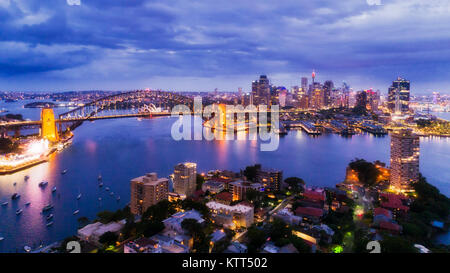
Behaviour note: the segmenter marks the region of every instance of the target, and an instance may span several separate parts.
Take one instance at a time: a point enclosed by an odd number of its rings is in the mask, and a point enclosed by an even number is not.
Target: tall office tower
[[[309,96],[308,98],[307,94],[303,94],[299,99],[299,107],[302,109],[308,109],[309,105]]]
[[[347,110],[350,106],[350,86],[343,82],[342,92],[343,94],[343,107],[347,108]]]
[[[258,102],[258,81],[252,81],[252,89],[251,93],[250,102],[251,105],[255,104],[255,106]]]
[[[268,105],[269,105],[271,100],[271,88],[269,80],[266,75],[261,75],[259,80],[258,83],[258,94],[260,98],[259,104],[260,103]]]
[[[419,165],[420,143],[419,136],[413,134],[411,129],[403,129],[394,132],[391,136],[391,142],[390,165],[391,170],[390,177],[390,185],[396,189],[401,190],[406,190],[410,189],[410,184],[419,180]]]
[[[391,112],[395,112],[404,113],[409,111],[410,89],[410,81],[404,79],[400,77],[398,77],[389,88],[388,93],[388,107]]]
[[[306,77],[302,77],[301,80],[301,88],[302,88],[304,92],[306,92],[308,85],[308,78]]]
[[[259,79],[257,81],[253,81],[252,84],[253,103],[256,105],[263,104],[269,105],[271,100],[271,91],[272,91],[269,80],[266,75],[261,75]]]
[[[242,89],[240,86],[238,89],[238,100],[240,101],[241,105],[244,105],[244,99],[242,91]]]
[[[367,97],[367,107],[370,111],[375,112],[373,111],[378,111],[378,107],[380,100],[380,94],[379,90],[375,91],[374,91],[371,89],[367,90],[366,89]]]
[[[320,109],[323,107],[324,103],[323,87],[322,87],[320,83],[318,83],[314,82],[310,87],[309,106],[309,108],[316,109]]]
[[[146,211],[148,207],[154,205],[160,201],[168,199],[169,184],[167,178],[157,178],[157,173],[149,173],[144,176],[139,177],[132,179],[130,184],[131,188],[131,194],[130,209],[133,214],[141,214]]]
[[[358,91],[356,95],[356,103],[355,107],[363,107],[361,108],[367,109],[367,92],[365,91]]]
[[[282,89],[279,93],[278,98],[280,107],[285,107],[286,105],[287,91],[286,89]]]
[[[333,81],[329,80],[327,81],[325,81],[323,86],[324,102],[324,106],[326,107],[331,106],[331,93],[334,87],[334,85]]]
[[[197,167],[196,163],[191,163],[187,162],[185,163],[181,163],[175,166],[174,171],[174,177],[173,181],[174,191],[179,194],[183,194],[187,196],[191,196],[195,192],[196,186],[196,173],[197,175],[196,167]]]

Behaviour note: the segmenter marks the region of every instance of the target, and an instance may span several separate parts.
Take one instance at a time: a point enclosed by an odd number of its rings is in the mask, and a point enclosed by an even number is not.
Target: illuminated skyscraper
[[[173,181],[174,191],[179,194],[183,194],[187,196],[191,196],[195,192],[196,186],[196,180],[197,172],[196,167],[197,167],[196,163],[191,163],[187,162],[185,163],[181,163],[175,166],[174,171],[174,177]]]
[[[308,78],[306,77],[302,77],[301,80],[301,86],[303,94],[306,94],[307,93],[308,85]]]
[[[393,83],[391,87],[389,87],[388,96],[388,107],[391,112],[395,112],[404,113],[409,111],[410,89],[410,81],[404,79],[399,76]]]
[[[323,88],[320,83],[318,83],[314,82],[310,87],[309,106],[309,108],[316,109],[321,109],[324,105],[324,97]]]
[[[252,83],[252,87],[253,103],[256,105],[262,104],[269,105],[271,100],[271,88],[269,80],[266,75],[261,75],[259,79],[260,80],[254,81]]]
[[[366,91],[358,91],[356,95],[356,103],[355,107],[360,107],[364,109],[368,109],[366,108],[367,104],[367,95]]]
[[[326,107],[331,105],[331,97],[334,86],[334,85],[333,81],[329,80],[327,81],[325,81],[323,87],[323,92],[324,98],[323,105],[326,106]]]
[[[391,169],[390,180],[390,185],[396,189],[401,190],[408,190],[411,183],[418,181],[419,177],[419,165],[420,143],[419,136],[413,134],[411,129],[403,129],[394,132],[391,136],[391,146],[390,165]]]

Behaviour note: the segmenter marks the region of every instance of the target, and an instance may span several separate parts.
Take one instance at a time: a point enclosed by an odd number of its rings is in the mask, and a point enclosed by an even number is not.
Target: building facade
[[[281,190],[282,186],[283,177],[283,173],[281,170],[271,169],[267,169],[263,168],[257,171],[257,180],[265,189],[269,189],[272,191],[277,191]]]
[[[232,206],[227,205],[213,201],[206,203],[206,206],[210,209],[211,217],[215,223],[227,227],[235,228],[242,227],[249,227],[253,224],[254,220],[254,208],[250,206],[239,204]]]
[[[418,181],[419,177],[419,166],[420,144],[419,136],[412,133],[412,130],[408,129],[403,129],[394,132],[391,136],[391,146],[390,165],[391,169],[390,178],[390,185],[394,188],[400,190],[408,190],[411,183]]]
[[[232,192],[233,196],[233,201],[241,200],[245,200],[246,198],[246,193],[248,189],[251,189],[259,191],[263,188],[263,185],[259,183],[254,183],[240,180],[240,181],[231,182],[229,185],[230,187],[230,191]]]
[[[389,88],[388,93],[388,106],[389,110],[393,113],[404,113],[409,111],[410,91],[410,81],[404,79],[400,77],[398,77]]]
[[[188,196],[192,196],[196,189],[196,185],[197,167],[196,163],[191,163],[187,162],[185,163],[181,163],[175,166],[174,171],[173,185],[175,193],[182,194]]]
[[[167,178],[158,178],[156,173],[149,173],[144,176],[138,177],[131,180],[131,194],[130,209],[133,214],[142,214],[149,207],[159,202],[159,201],[168,199],[168,192],[169,184]]]

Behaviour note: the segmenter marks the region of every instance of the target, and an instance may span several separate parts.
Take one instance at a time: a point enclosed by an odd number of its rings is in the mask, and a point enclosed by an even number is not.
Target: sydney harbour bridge
[[[104,119],[108,119],[138,117],[147,117],[170,116],[171,112],[167,111],[177,105],[187,105],[192,111],[193,99],[174,93],[163,91],[137,90],[103,97],[61,114],[55,117],[52,109],[43,108],[41,114],[41,119],[34,121],[17,121],[0,124],[0,134],[5,137],[9,132],[13,131],[16,136],[20,136],[20,131],[26,129],[41,129],[40,135],[52,141],[57,141],[59,136],[65,132],[73,130],[85,121],[90,121]]]

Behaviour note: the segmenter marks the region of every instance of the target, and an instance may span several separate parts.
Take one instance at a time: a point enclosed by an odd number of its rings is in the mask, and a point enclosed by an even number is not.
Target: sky
[[[312,69],[316,71],[316,81],[334,80],[335,86],[341,86],[344,80],[355,90],[374,88],[386,93],[393,80],[400,76],[410,80],[412,94],[433,92],[450,93],[450,0],[256,0],[163,0],[159,1],[125,0],[0,0],[0,90],[9,91],[127,90],[145,88],[184,91],[213,91],[216,87],[220,91],[237,91],[240,86],[245,91],[251,90],[251,81],[257,79],[260,74],[266,74],[274,85],[287,86],[300,85],[301,76],[311,76]]]

